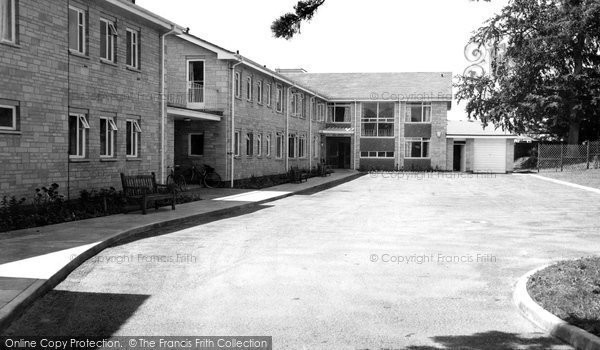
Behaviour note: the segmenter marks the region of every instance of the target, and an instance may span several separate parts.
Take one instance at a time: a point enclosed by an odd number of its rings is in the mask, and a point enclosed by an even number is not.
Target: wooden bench
[[[309,179],[309,174],[305,172],[300,170],[297,166],[292,166],[290,169],[289,174],[289,178],[290,182],[296,183],[300,183],[305,182]]]
[[[121,173],[121,179],[124,195],[129,199],[137,200],[141,206],[142,212],[145,216],[147,213],[147,205],[149,201],[154,201],[155,209],[159,209],[159,200],[168,200],[171,204],[172,210],[175,210],[175,202],[176,198],[175,189],[166,185],[160,184],[157,183],[155,174],[154,172],[149,175],[126,175]]]
[[[330,166],[326,165],[322,163],[319,163],[317,166],[317,172],[319,176],[323,177],[330,176],[333,172],[333,171]]]

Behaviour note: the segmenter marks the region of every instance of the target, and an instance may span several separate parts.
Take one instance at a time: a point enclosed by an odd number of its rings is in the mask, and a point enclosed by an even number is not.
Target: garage
[[[474,146],[473,173],[507,173],[506,165],[507,161],[506,155],[507,151],[506,139],[502,138],[503,139],[474,139]]]

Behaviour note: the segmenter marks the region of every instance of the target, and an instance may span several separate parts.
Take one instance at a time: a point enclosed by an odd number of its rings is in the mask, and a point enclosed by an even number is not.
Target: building
[[[62,1],[46,0],[32,1],[0,0],[0,163],[0,194],[32,197],[34,189],[55,182],[61,186],[60,193],[77,197],[80,190],[113,186],[119,188],[119,173],[159,172],[161,153],[161,38],[168,33],[181,33],[182,28],[125,0],[76,0]]]

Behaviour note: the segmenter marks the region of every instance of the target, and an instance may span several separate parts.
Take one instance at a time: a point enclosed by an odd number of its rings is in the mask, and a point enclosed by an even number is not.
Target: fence
[[[538,171],[543,170],[568,171],[572,171],[592,169],[600,169],[600,141],[586,142],[580,145],[552,144],[540,144],[538,150]]]

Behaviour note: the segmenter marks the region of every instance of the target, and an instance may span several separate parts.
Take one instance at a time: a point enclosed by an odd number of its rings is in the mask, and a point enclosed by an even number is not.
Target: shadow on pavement
[[[74,337],[91,335],[105,337],[113,335],[136,311],[150,297],[146,295],[93,293],[58,291],[53,290],[36,302],[17,320],[10,325],[1,335],[6,336],[47,336],[58,337],[63,336]]]
[[[496,331],[488,331],[490,332],[476,333],[471,335],[451,336],[437,336],[430,338],[441,346],[437,347],[425,346],[410,346],[405,349],[412,350],[441,350],[445,349],[460,350],[495,350],[518,349],[535,350],[560,349],[568,349],[567,345],[559,340],[545,335],[537,337],[523,337],[519,334]]]

